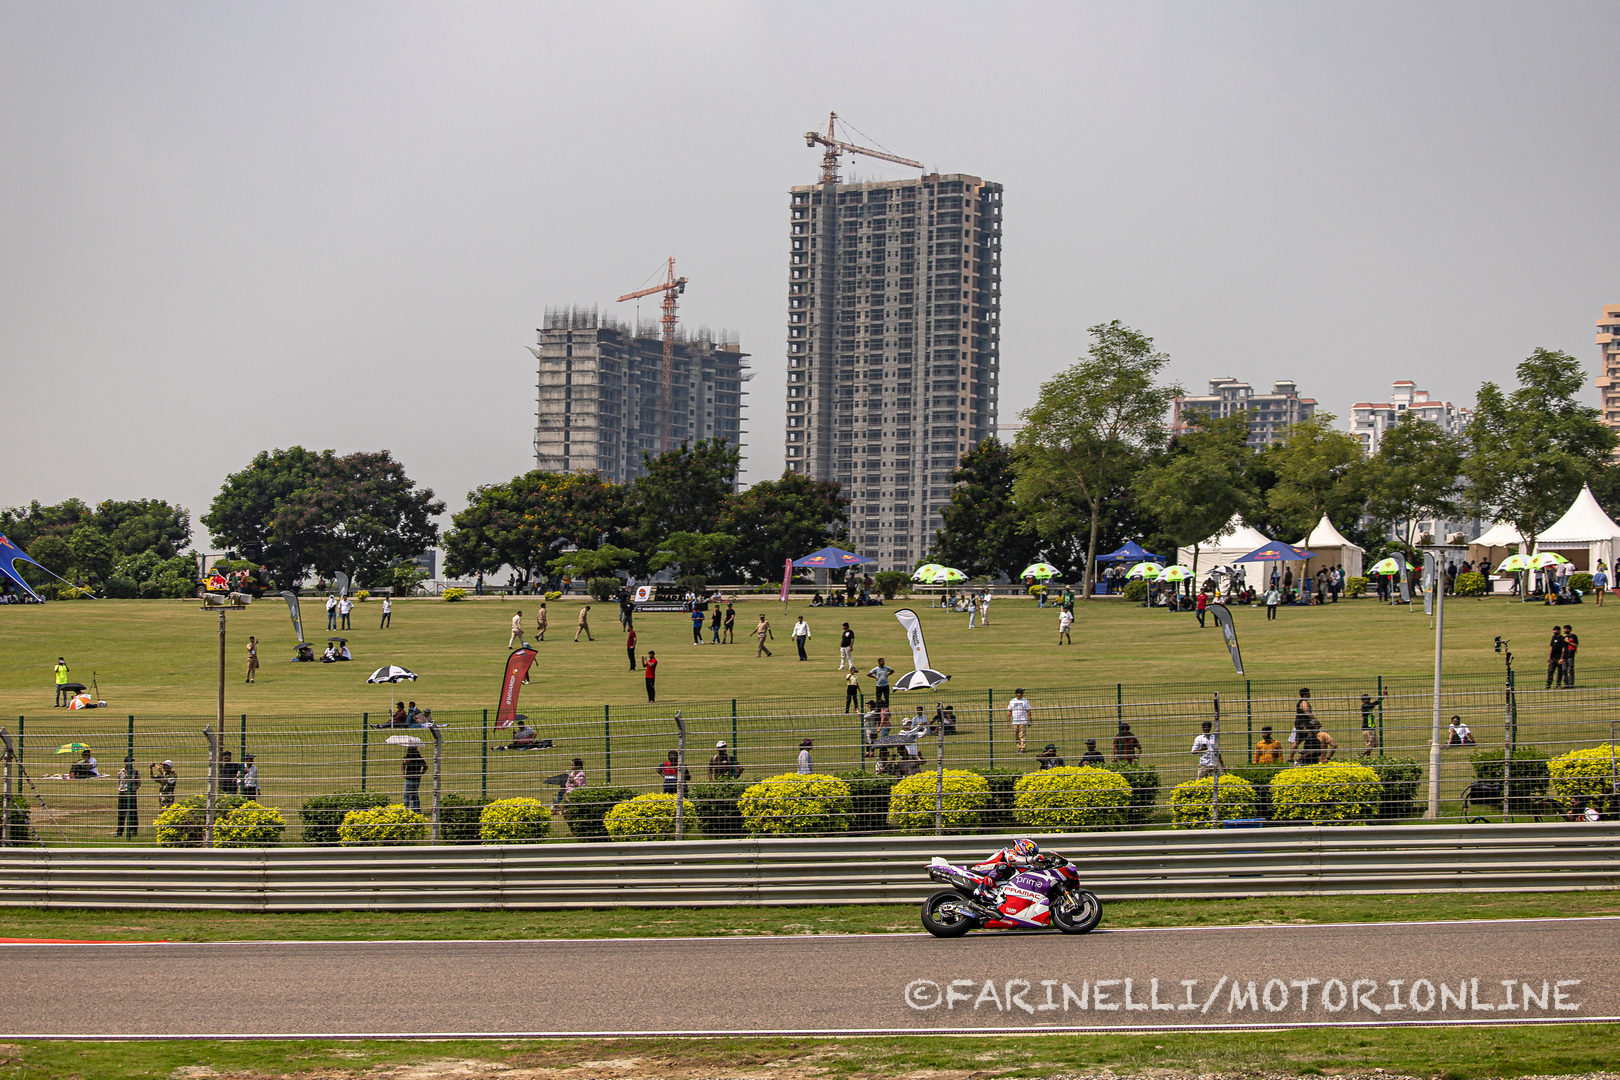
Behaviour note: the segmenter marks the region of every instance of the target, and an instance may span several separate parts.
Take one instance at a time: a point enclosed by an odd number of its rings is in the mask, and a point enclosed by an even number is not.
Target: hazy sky
[[[0,3],[0,362],[8,403],[0,503],[158,496],[202,514],[224,477],[266,447],[388,449],[456,511],[470,488],[532,468],[535,362],[526,349],[547,305],[613,305],[674,257],[691,282],[680,306],[683,324],[736,330],[757,372],[748,401],[745,480],[781,472],[788,187],[816,180],[820,155],[802,140],[832,109],[893,152],[1005,184],[1001,421],[1012,422],[1048,377],[1084,351],[1086,326],[1116,317],[1154,336],[1190,389],[1227,374],[1264,387],[1287,377],[1339,415],[1403,378],[1470,405],[1482,379],[1505,380],[1536,345],[1567,350],[1592,369],[1600,306],[1620,302],[1620,92],[1612,46],[1616,3],[521,3]],[[915,171],[854,158],[847,179],[890,179]]]

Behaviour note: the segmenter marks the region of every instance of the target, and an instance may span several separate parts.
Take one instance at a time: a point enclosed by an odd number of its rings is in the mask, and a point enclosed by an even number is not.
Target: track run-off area
[[[163,943],[159,942],[0,944],[8,976],[0,990],[0,1038],[226,1038],[999,1033],[1620,1021],[1620,917],[1110,930],[1105,927],[1089,935],[979,933],[951,941],[910,934],[588,940]]]

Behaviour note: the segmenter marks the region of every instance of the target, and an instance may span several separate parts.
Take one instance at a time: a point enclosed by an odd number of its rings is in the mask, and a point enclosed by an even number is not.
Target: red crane
[[[671,448],[672,388],[677,299],[688,283],[687,277],[675,277],[675,260],[673,256],[667,260],[666,277],[664,282],[617,297],[617,303],[662,293],[662,342],[663,346],[660,399],[660,452],[668,452]]]
[[[858,154],[921,169],[926,167],[922,163],[883,151],[860,146],[837,139],[835,131],[836,113],[830,112],[826,134],[808,130],[805,134],[806,145],[812,147],[819,144],[825,147],[822,163],[822,183],[838,183],[839,155],[846,153]]]

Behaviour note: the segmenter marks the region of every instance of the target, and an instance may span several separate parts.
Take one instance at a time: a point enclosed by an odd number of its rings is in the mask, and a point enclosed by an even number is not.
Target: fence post
[[[367,776],[369,733],[368,713],[362,712],[361,748],[360,773],[360,790],[363,792],[367,790]]]
[[[611,762],[611,729],[610,706],[604,704],[604,738],[605,750],[604,759],[605,783],[611,785],[612,781]]]
[[[248,752],[247,747],[247,714],[241,714],[240,719],[240,749],[238,757],[240,760],[244,758]]]
[[[941,721],[936,732],[937,744],[936,787],[935,794],[934,823],[936,836],[943,836],[943,774],[945,770],[945,756],[944,725]]]
[[[995,721],[994,717],[995,709],[995,692],[991,687],[987,692],[987,726],[988,748],[988,768],[993,770],[995,766],[995,750],[994,739]]]
[[[19,714],[17,721],[16,755],[20,766],[24,747],[24,739],[25,717]],[[13,778],[14,788],[13,794],[21,795],[21,769],[19,768]]]
[[[1246,743],[1244,756],[1249,757],[1254,746],[1252,718],[1252,701],[1251,686],[1252,680],[1245,678],[1246,727]]]
[[[126,756],[128,760],[133,761],[134,757],[134,731],[135,717],[131,714],[127,716],[127,752]]]
[[[433,723],[429,729],[434,741],[432,808],[431,839],[434,844],[440,841],[440,832],[442,740],[440,725]]]
[[[205,827],[204,848],[212,848],[213,844],[217,794],[219,747],[219,733],[215,732],[211,726],[205,726],[203,732],[209,744],[209,756],[205,811]]]
[[[1382,674],[1377,676],[1377,706],[1376,719],[1379,754],[1381,758],[1385,756],[1385,741],[1383,727],[1384,682]]]
[[[1118,724],[1123,724],[1123,694],[1122,683],[1116,682],[1116,731]]]
[[[737,751],[738,741],[738,728],[737,699],[733,698],[731,702],[732,740],[731,738],[732,754],[735,755]]]
[[[488,757],[489,747],[488,724],[489,720],[487,707],[482,714],[480,766],[481,770],[481,801],[488,803],[487,783],[488,775]]]

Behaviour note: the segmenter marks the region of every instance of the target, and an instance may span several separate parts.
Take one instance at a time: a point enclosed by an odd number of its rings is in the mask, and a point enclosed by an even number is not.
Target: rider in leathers
[[[1012,845],[997,851],[987,859],[970,867],[973,871],[983,876],[984,880],[975,891],[975,899],[991,900],[1001,883],[1015,875],[1019,870],[1033,866],[1041,851],[1036,842],[1028,838],[1021,838]]]

